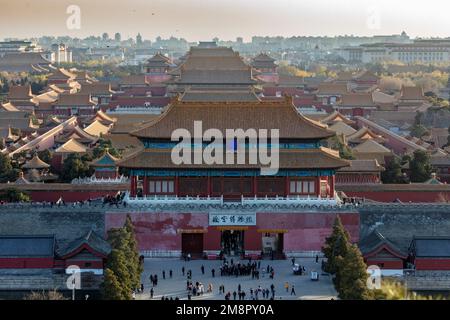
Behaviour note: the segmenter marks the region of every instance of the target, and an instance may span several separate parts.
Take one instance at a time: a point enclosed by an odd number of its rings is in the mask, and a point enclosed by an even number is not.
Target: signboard
[[[209,225],[212,226],[256,226],[256,213],[239,213],[233,214],[213,213],[209,213]]]

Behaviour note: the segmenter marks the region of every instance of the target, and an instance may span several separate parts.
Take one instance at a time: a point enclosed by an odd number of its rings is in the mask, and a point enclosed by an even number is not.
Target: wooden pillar
[[[287,197],[288,196],[290,192],[289,193],[290,180],[288,176],[286,176],[285,179],[285,197]]]
[[[211,181],[211,177],[209,174],[207,177],[207,195],[210,196],[212,195],[212,188]]]
[[[316,185],[315,187],[315,191],[316,197],[319,197],[320,193],[320,183],[321,177],[319,176],[317,176],[315,180]]]
[[[335,175],[332,175],[330,178],[330,197],[334,197],[335,183]]]
[[[134,197],[136,196],[137,186],[137,177],[133,175],[130,180],[131,182],[130,190],[130,194],[133,198]]]
[[[145,176],[143,178],[143,196],[148,195],[149,183],[148,178],[149,177]]]

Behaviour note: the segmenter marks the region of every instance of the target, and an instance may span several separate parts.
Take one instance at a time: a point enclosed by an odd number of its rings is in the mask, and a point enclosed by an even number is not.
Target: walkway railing
[[[312,197],[308,196],[304,197],[300,196],[290,196],[282,197],[278,196],[274,197],[259,197],[253,196],[255,197],[241,197],[241,205],[290,205],[288,204],[296,205],[300,204],[313,206],[314,205],[324,205],[328,206],[333,205],[338,205],[339,201],[335,198],[330,198]]]
[[[150,204],[154,205],[159,204],[198,204],[223,205],[223,197],[202,197],[198,196],[194,197],[188,196],[183,197],[173,196],[165,196],[157,195],[153,196],[133,197],[127,192],[123,200],[123,201],[129,204]]]
[[[340,200],[337,196],[333,198],[291,196],[283,197],[279,196],[273,197],[246,197],[242,196],[240,199],[232,200],[226,200],[227,203],[234,203],[244,205],[295,205],[318,206],[316,205],[334,206],[340,204]],[[198,196],[194,197],[190,196],[181,197],[175,196],[171,196],[155,195],[139,197],[131,197],[128,192],[123,200],[129,204],[150,204],[148,205],[162,204],[166,205],[171,204],[197,204],[220,205],[224,205],[224,200],[223,196],[219,197],[202,197]]]

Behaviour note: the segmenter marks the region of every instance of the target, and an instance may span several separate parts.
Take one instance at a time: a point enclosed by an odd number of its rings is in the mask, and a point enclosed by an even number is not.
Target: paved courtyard
[[[204,286],[205,292],[202,296],[192,297],[193,300],[224,300],[224,295],[219,293],[219,286],[223,284],[226,292],[238,291],[238,284],[246,293],[246,299],[250,299],[250,288],[256,289],[260,284],[263,289],[269,289],[272,283],[275,287],[275,299],[291,300],[296,299],[336,299],[336,292],[328,275],[324,275],[320,270],[320,259],[317,265],[314,258],[297,258],[295,262],[306,267],[306,275],[293,275],[291,260],[261,260],[261,270],[269,265],[274,268],[275,275],[273,280],[269,276],[260,271],[260,280],[253,280],[251,276],[220,276],[221,261],[195,260],[187,262],[179,259],[167,259],[146,258],[142,276],[142,282],[144,286],[144,293],[136,295],[136,299],[150,299],[149,293],[151,286],[149,278],[150,274],[158,274],[158,284],[154,289],[154,299],[159,299],[163,296],[177,298],[183,300],[187,299],[186,281],[187,277],[182,275],[182,266],[187,270],[192,270],[192,283],[201,282]],[[311,281],[309,272],[313,270],[318,270],[320,276],[319,281]],[[295,286],[296,296],[292,295],[284,287],[286,281]],[[209,282],[213,287],[212,293],[206,293]],[[200,268],[203,264],[205,268],[205,273],[203,276]],[[211,268],[215,268],[215,277],[212,278]],[[173,278],[168,277],[170,268],[173,272]],[[161,275],[164,269],[166,273],[166,279]],[[249,260],[240,260],[246,264]],[[260,294],[258,300],[263,300]],[[234,259],[235,264],[239,260]]]

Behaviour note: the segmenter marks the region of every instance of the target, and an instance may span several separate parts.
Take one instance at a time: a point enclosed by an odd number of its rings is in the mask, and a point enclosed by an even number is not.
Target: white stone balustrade
[[[315,206],[319,205],[332,206],[338,205],[340,202],[335,198],[329,198],[313,197],[307,196],[308,197],[297,196],[292,196],[282,197],[278,196],[274,197],[258,197],[241,197],[241,205],[297,205],[299,204],[307,206]]]
[[[120,177],[114,178],[98,178],[94,175],[90,177],[80,178],[76,178],[71,181],[71,184],[110,184],[127,183],[129,182],[129,178],[122,175]]]
[[[274,197],[242,197],[238,200],[227,200],[226,203],[234,203],[242,205],[258,206],[263,205],[294,205],[317,206],[336,206],[341,203],[340,199],[336,196],[333,198],[309,197],[294,196],[282,197],[278,196]],[[140,197],[131,197],[128,192],[123,200],[129,204],[147,205],[155,205],[159,204],[162,205],[181,204],[204,205],[223,205],[224,201],[223,196],[219,197],[202,197],[198,196],[194,197],[187,196],[183,197],[159,195],[151,195]]]
[[[127,192],[123,200],[129,204],[137,204],[142,205],[146,204],[150,205],[165,204],[163,205],[190,204],[198,204],[219,205],[223,205],[223,197],[202,197],[198,196],[194,197],[186,196],[185,197],[157,195],[151,195],[140,197],[131,197]]]

